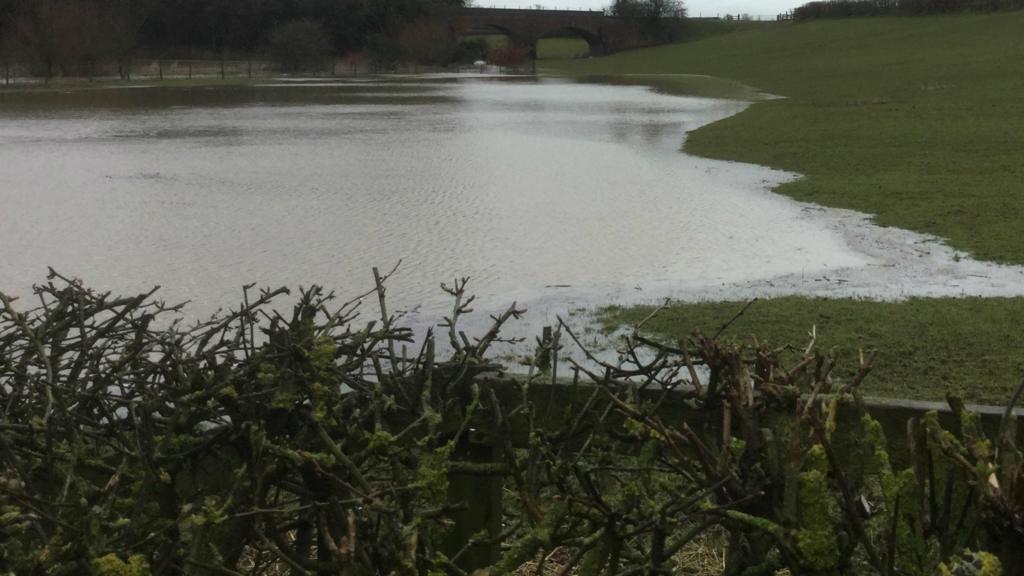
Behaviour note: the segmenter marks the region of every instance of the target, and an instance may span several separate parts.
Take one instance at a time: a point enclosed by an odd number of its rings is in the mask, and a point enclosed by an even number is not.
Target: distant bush
[[[0,50],[5,60],[9,58],[19,60],[30,67],[35,74],[49,78],[56,75],[90,75],[92,67],[99,60],[116,61],[122,77],[127,79],[130,74],[130,65],[138,44],[138,31],[142,23],[137,14],[130,9],[129,3],[94,0],[54,0],[46,2],[23,2],[16,5],[9,2],[6,10],[0,0]]]
[[[686,14],[685,5],[679,0],[615,0],[609,8],[609,12],[616,17],[628,19],[639,22],[642,35],[646,39],[645,43],[653,42],[658,43],[678,40],[681,36],[682,22]]]
[[[487,58],[490,63],[501,67],[508,68],[517,69],[528,62],[530,55],[530,51],[528,48],[515,46],[504,46],[502,47],[496,47],[490,50]]]
[[[975,11],[994,11],[1024,9],[1024,0],[820,0],[805,4],[794,10],[793,17],[796,21],[824,18],[839,18],[890,15],[919,15]]]
[[[371,66],[376,70],[390,70],[398,63],[402,56],[402,46],[395,40],[387,35],[378,33],[368,37],[366,42],[365,53],[369,57]]]
[[[422,64],[447,64],[451,62],[456,49],[455,40],[449,26],[446,22],[438,20],[418,20],[406,24],[399,29],[397,36],[397,42],[401,50],[401,56],[404,61]]]
[[[456,47],[453,57],[454,61],[460,63],[467,64],[487,59],[490,48],[486,40],[479,38],[473,38],[460,41]]]
[[[312,71],[322,69],[324,65],[324,60],[330,49],[330,40],[321,23],[310,20],[294,20],[280,25],[271,31],[269,38],[269,43],[272,57],[283,71],[290,72]]]

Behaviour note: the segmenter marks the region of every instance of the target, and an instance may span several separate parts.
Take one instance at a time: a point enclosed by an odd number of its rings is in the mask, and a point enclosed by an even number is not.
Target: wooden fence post
[[[552,352],[551,348],[553,344],[553,330],[551,326],[544,326],[542,333],[542,337],[538,344],[540,348],[540,353],[538,357],[538,364],[537,368],[543,371],[551,370],[552,365]]]
[[[471,431],[460,440],[453,456],[454,465],[449,474],[449,503],[462,507],[452,515],[454,525],[444,544],[444,552],[450,559],[458,555],[456,564],[468,573],[489,566],[500,559],[500,542],[497,541],[501,533],[503,483],[508,471],[504,470],[502,445],[493,439],[483,440],[474,437],[475,433]]]

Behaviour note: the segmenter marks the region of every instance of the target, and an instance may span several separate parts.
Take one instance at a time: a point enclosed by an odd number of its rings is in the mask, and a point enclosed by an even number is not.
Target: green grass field
[[[877,350],[874,371],[864,385],[865,394],[873,396],[941,400],[948,391],[975,402],[1000,404],[1008,401],[1021,378],[1024,357],[1024,299],[915,299],[899,303],[790,297],[755,302],[723,335],[751,344],[753,336],[772,347],[790,345],[804,349],[812,327],[816,327],[819,347],[824,351],[835,348],[841,358],[836,375],[845,382],[857,370],[859,351]],[[706,334],[713,334],[747,305],[741,301],[673,305],[645,325],[642,332],[675,340],[688,337],[696,327]],[[599,316],[607,329],[637,324],[652,312],[650,307],[605,309]]]
[[[589,46],[586,41],[580,38],[570,37],[554,37],[550,38],[543,38],[538,42],[537,51],[537,56],[538,60],[553,59],[578,58],[589,56]]]
[[[998,14],[835,20],[798,24],[770,24],[713,35],[692,42],[618,54],[604,59],[548,63],[549,68],[571,75],[704,74],[736,81],[787,99],[760,102],[739,115],[691,133],[686,150],[707,157],[751,162],[802,173],[807,176],[776,190],[801,200],[873,213],[877,222],[942,236],[953,247],[985,260],[1024,264],[1024,18],[1024,12]],[[975,401],[1004,403],[1020,380],[1024,354],[1024,299],[936,299],[900,303],[784,298],[760,302],[730,330],[734,336],[755,334],[774,343],[802,344],[811,325],[817,325],[824,346],[838,346],[850,371],[859,347],[878,348],[877,370],[866,387],[874,395],[939,399],[950,389]],[[742,306],[738,303],[676,304],[647,329],[673,338],[687,334],[695,327],[716,328]],[[665,76],[650,82],[661,90],[750,99],[735,84]],[[610,325],[631,324],[649,313],[649,309],[610,310],[603,320]],[[630,81],[647,82],[642,76],[631,76]]]
[[[750,20],[727,20],[697,17],[684,20],[684,42],[690,42],[705,39],[710,37],[734,32],[754,30],[775,25],[775,22]]]
[[[546,65],[563,73],[582,75],[649,74],[705,74],[738,81],[788,99],[758,104],[740,115],[693,133],[686,150],[702,156],[751,162],[803,173],[807,177],[777,190],[798,199],[875,214],[879,223],[940,235],[954,247],[984,259],[1024,264],[1024,243],[1020,239],[1024,205],[1024,12],[1000,14],[837,20],[798,24],[763,25],[686,43],[624,53],[601,59],[565,61]],[[664,78],[658,86],[672,90],[673,81]]]

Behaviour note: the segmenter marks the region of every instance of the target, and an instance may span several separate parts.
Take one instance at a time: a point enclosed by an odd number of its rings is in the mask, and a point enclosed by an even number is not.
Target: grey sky
[[[690,14],[694,16],[733,13],[746,13],[754,15],[774,15],[803,4],[806,0],[684,0]],[[531,7],[537,4],[551,8],[594,9],[600,9],[610,4],[612,0],[474,0],[474,4],[478,6],[517,7]]]

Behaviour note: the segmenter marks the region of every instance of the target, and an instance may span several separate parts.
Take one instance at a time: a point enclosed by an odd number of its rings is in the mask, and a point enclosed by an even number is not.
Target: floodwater
[[[1024,280],[1020,270],[958,258],[936,239],[871,225],[863,215],[797,203],[767,191],[796,175],[751,165],[700,159],[679,152],[686,132],[742,111],[747,103],[661,95],[644,88],[574,83],[553,79],[413,78],[397,81],[271,83],[256,87],[100,89],[90,91],[0,94],[0,290],[23,295],[53,267],[98,289],[134,294],[159,284],[168,302],[191,300],[191,313],[202,316],[239,301],[243,283],[274,287],[322,284],[347,297],[372,287],[371,268],[402,264],[390,282],[389,297],[415,323],[433,323],[450,305],[439,284],[468,276],[482,315],[517,301],[534,310],[526,325],[547,323],[570,307],[683,298],[730,298],[789,293],[879,296],[1021,293]]]

